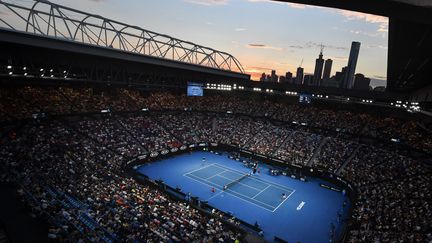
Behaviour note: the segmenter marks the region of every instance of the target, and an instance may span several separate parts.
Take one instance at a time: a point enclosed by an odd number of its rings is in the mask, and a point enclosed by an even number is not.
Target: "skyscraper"
[[[323,78],[322,79],[324,80],[328,80],[330,78],[332,65],[332,59],[327,59],[325,62],[323,74]]]
[[[361,43],[359,42],[352,42],[348,64],[345,77],[343,84],[343,88],[351,89],[353,87],[354,83],[354,75],[359,54],[360,46]]]
[[[322,47],[318,59],[316,59],[316,63],[313,78],[312,85],[319,86],[320,86],[322,75],[323,68],[324,62],[322,51]]]
[[[339,85],[340,88],[344,88],[344,83],[346,75],[347,68],[345,65],[345,68],[344,66],[340,72],[336,72],[335,77],[336,81],[340,84]]]
[[[296,76],[296,82],[294,83],[298,84],[302,84],[303,82],[304,69],[302,67],[298,67],[297,69]]]
[[[271,72],[271,80],[269,81],[273,82],[277,82],[278,80],[278,75],[277,77],[276,72],[277,71],[273,70]]]

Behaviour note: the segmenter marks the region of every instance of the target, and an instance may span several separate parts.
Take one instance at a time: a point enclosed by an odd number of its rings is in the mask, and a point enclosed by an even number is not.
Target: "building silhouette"
[[[371,79],[366,77],[362,74],[359,73],[355,75],[354,84],[354,85],[353,89],[360,90],[369,90],[370,83]]]
[[[277,71],[273,70],[271,72],[271,80],[268,81],[274,82],[278,82],[278,75],[277,77],[276,72]]]
[[[314,85],[314,75],[308,74],[304,75],[304,77],[303,84],[306,85],[310,86]]]
[[[340,87],[344,87],[344,79],[345,81],[347,67],[343,67],[341,71],[340,72],[336,72],[335,77],[334,75],[336,82],[338,82],[339,86]]]
[[[360,48],[360,42],[352,42],[347,68],[343,84],[343,88],[345,88],[349,89],[353,88],[354,82],[354,75],[359,54]]]
[[[296,79],[295,83],[298,84],[303,84],[304,70],[302,67],[298,67],[297,70],[296,75]]]
[[[279,81],[277,82],[281,83],[285,83],[286,81],[285,76],[281,76],[283,75],[279,76]]]
[[[292,83],[292,73],[290,72],[286,72],[285,77],[285,81],[289,83]]]
[[[322,77],[323,68],[324,62],[322,51],[322,47],[319,56],[318,60],[317,58],[316,61],[315,68],[313,76],[313,80],[311,84],[308,85],[311,85],[320,86],[321,81]]]
[[[261,83],[262,82],[266,81],[266,74],[263,72],[260,78]]]
[[[331,79],[330,78],[332,66],[332,61],[333,63],[332,59],[327,59],[325,62],[324,68],[323,75],[322,79],[325,80]]]

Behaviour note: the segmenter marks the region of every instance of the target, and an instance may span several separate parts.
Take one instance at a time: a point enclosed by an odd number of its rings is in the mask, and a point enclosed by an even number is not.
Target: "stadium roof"
[[[305,4],[343,9],[361,12],[389,17],[389,36],[388,53],[387,90],[396,92],[407,93],[418,90],[426,86],[431,84],[432,74],[432,0],[325,0],[276,0],[278,1]]]

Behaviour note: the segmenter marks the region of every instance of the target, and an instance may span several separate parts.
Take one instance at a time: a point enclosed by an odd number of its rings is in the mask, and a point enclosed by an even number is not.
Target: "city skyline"
[[[51,0],[53,2],[103,16],[182,39],[230,53],[236,57],[253,80],[258,80],[263,72],[270,73],[274,69],[278,75],[282,75],[288,72],[295,74],[299,64],[303,58],[304,74],[314,74],[315,60],[320,51],[320,45],[324,45],[324,59],[333,59],[332,76],[346,64],[348,60],[350,46],[352,41],[358,41],[363,44],[356,71],[372,79],[386,79],[387,73],[387,64],[388,18],[350,11],[297,4],[260,0],[174,0],[148,1],[126,0],[120,2],[112,0],[77,0],[72,2],[65,0]]]

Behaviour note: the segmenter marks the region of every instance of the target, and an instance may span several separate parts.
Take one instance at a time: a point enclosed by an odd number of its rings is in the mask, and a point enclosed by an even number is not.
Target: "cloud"
[[[228,1],[230,0],[184,0],[184,1],[189,3],[201,5],[206,6],[213,6],[224,5],[228,4]]]
[[[387,17],[369,14],[358,12],[351,11],[345,10],[337,10],[337,12],[345,17],[349,20],[362,20],[371,23],[379,23],[379,24],[383,23],[388,24],[388,19]]]
[[[256,44],[252,43],[254,44],[249,44],[245,47],[249,48],[264,49],[269,49],[273,50],[282,51],[283,49],[283,48],[271,46],[263,44]]]
[[[271,0],[248,0],[248,2],[257,3],[263,2],[266,3],[271,3],[285,5],[289,7],[297,9],[314,8],[323,8],[319,6],[308,5],[304,4],[292,3],[279,1]]]
[[[389,48],[387,46],[379,45],[368,45],[367,48],[377,48],[386,50]]]
[[[379,32],[373,33],[366,32],[359,30],[350,30],[349,32],[352,34],[358,35],[362,35],[366,36],[373,37],[381,36],[383,34],[381,33],[377,33]]]
[[[285,4],[292,8],[300,9],[304,9],[308,7],[310,7],[310,6],[302,4],[292,3],[287,3]]]
[[[304,46],[306,48],[311,48],[313,47],[320,48],[322,44],[324,47],[324,49],[328,49],[341,50],[348,50],[348,48],[344,46],[340,46],[332,45],[323,43],[319,43],[310,41],[308,42],[306,42]]]
[[[343,16],[348,20],[357,20],[364,21],[370,23],[378,24],[378,27],[377,32],[388,32],[388,18],[383,16],[369,14],[345,10],[337,10],[337,13],[341,14]]]
[[[376,31],[381,32],[388,32],[388,23],[381,23],[378,30]]]
[[[297,45],[290,45],[289,48],[299,49],[303,49],[304,47],[305,46]]]
[[[242,31],[246,31],[248,29],[244,28],[237,28],[234,30],[238,32]]]
[[[247,67],[246,70],[250,72],[258,72],[262,73],[264,71],[269,71],[273,70],[273,68],[267,67],[262,67],[255,66],[251,67]]]

